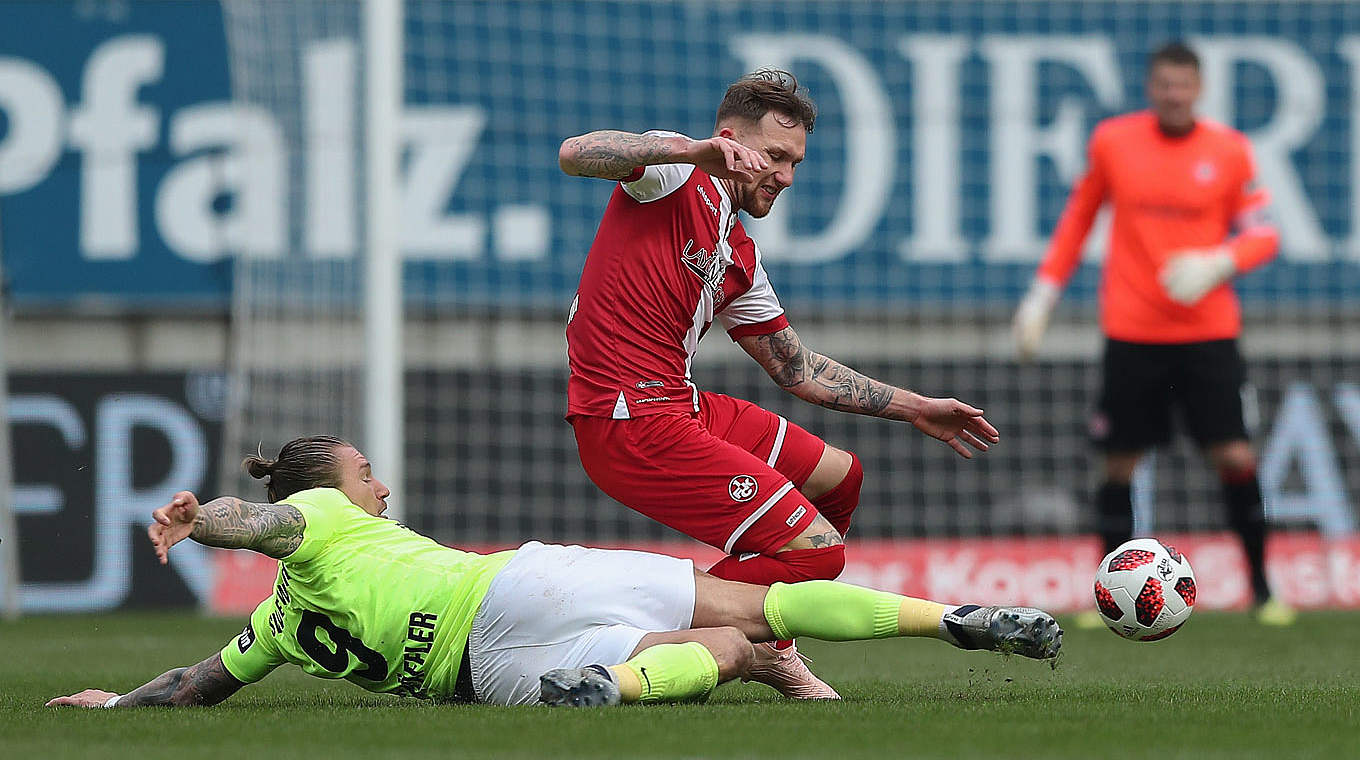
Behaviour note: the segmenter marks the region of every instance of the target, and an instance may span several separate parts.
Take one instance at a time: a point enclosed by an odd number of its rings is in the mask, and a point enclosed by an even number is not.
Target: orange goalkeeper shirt
[[[1170,138],[1159,129],[1154,113],[1143,111],[1110,118],[1098,124],[1088,144],[1088,170],[1076,183],[1037,275],[1062,288],[1079,265],[1081,248],[1100,206],[1107,200],[1114,206],[1110,238],[1100,289],[1102,331],[1110,338],[1139,343],[1185,343],[1237,337],[1240,331],[1240,306],[1229,282],[1219,286],[1191,307],[1170,300],[1158,278],[1159,269],[1178,251],[1226,246],[1232,252],[1239,274],[1272,259],[1278,246],[1278,233],[1264,218],[1269,195],[1255,184],[1255,168],[1248,139],[1234,129],[1201,118],[1187,135]]]

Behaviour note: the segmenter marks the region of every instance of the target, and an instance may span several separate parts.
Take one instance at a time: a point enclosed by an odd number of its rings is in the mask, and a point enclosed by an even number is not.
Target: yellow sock
[[[613,675],[620,692],[621,702],[630,703],[638,701],[642,693],[642,683],[632,669],[626,665],[622,664],[608,667],[608,669]]]
[[[943,604],[855,586],[833,581],[818,580],[792,584],[774,583],[767,593],[764,604],[765,617],[776,637],[784,639],[806,636],[831,641],[845,641],[902,636],[941,637],[941,620],[949,607]]]
[[[610,668],[619,686],[621,701],[648,703],[681,701],[705,698],[716,686],[719,676],[719,667],[711,652],[698,641],[673,644],[662,644],[647,648],[628,661]]]
[[[903,596],[898,614],[899,636],[940,637],[941,621],[949,606],[936,602]]]

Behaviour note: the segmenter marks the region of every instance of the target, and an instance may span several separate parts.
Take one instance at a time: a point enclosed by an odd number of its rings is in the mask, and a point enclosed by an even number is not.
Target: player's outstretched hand
[[[198,500],[192,492],[182,491],[175,494],[169,503],[153,511],[152,515],[155,521],[148,527],[148,535],[162,564],[168,564],[168,551],[175,544],[190,536],[199,507]]]
[[[922,432],[947,444],[964,458],[973,458],[973,453],[969,447],[985,452],[989,449],[989,444],[999,443],[999,433],[983,416],[983,410],[975,408],[953,398],[935,398],[923,397],[923,403],[917,416],[911,423]]]
[[[714,177],[748,182],[754,179],[755,173],[768,168],[768,163],[761,153],[730,139],[716,136],[707,139],[694,141],[687,152],[689,160],[697,167]]]
[[[92,708],[102,707],[110,699],[118,695],[112,692],[95,689],[87,689],[74,695],[57,697],[48,701],[45,706],[49,707],[58,706],[70,706]]]

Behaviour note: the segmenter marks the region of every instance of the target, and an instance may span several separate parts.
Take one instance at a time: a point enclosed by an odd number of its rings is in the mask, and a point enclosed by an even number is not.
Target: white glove
[[[1237,267],[1233,256],[1225,247],[1206,249],[1186,249],[1173,254],[1160,270],[1159,279],[1167,294],[1171,299],[1186,306],[1192,306],[1234,274]]]
[[[1023,359],[1030,359],[1036,354],[1049,320],[1050,315],[1060,296],[1061,292],[1058,286],[1051,281],[1037,276],[1017,308],[1012,325],[1012,332],[1017,345],[1019,356]]]

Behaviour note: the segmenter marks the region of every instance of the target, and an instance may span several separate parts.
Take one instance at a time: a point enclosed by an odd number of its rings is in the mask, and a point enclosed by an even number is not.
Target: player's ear
[[[718,129],[715,136],[722,137],[726,139],[734,139],[735,134],[734,130],[729,126],[723,126]]]

